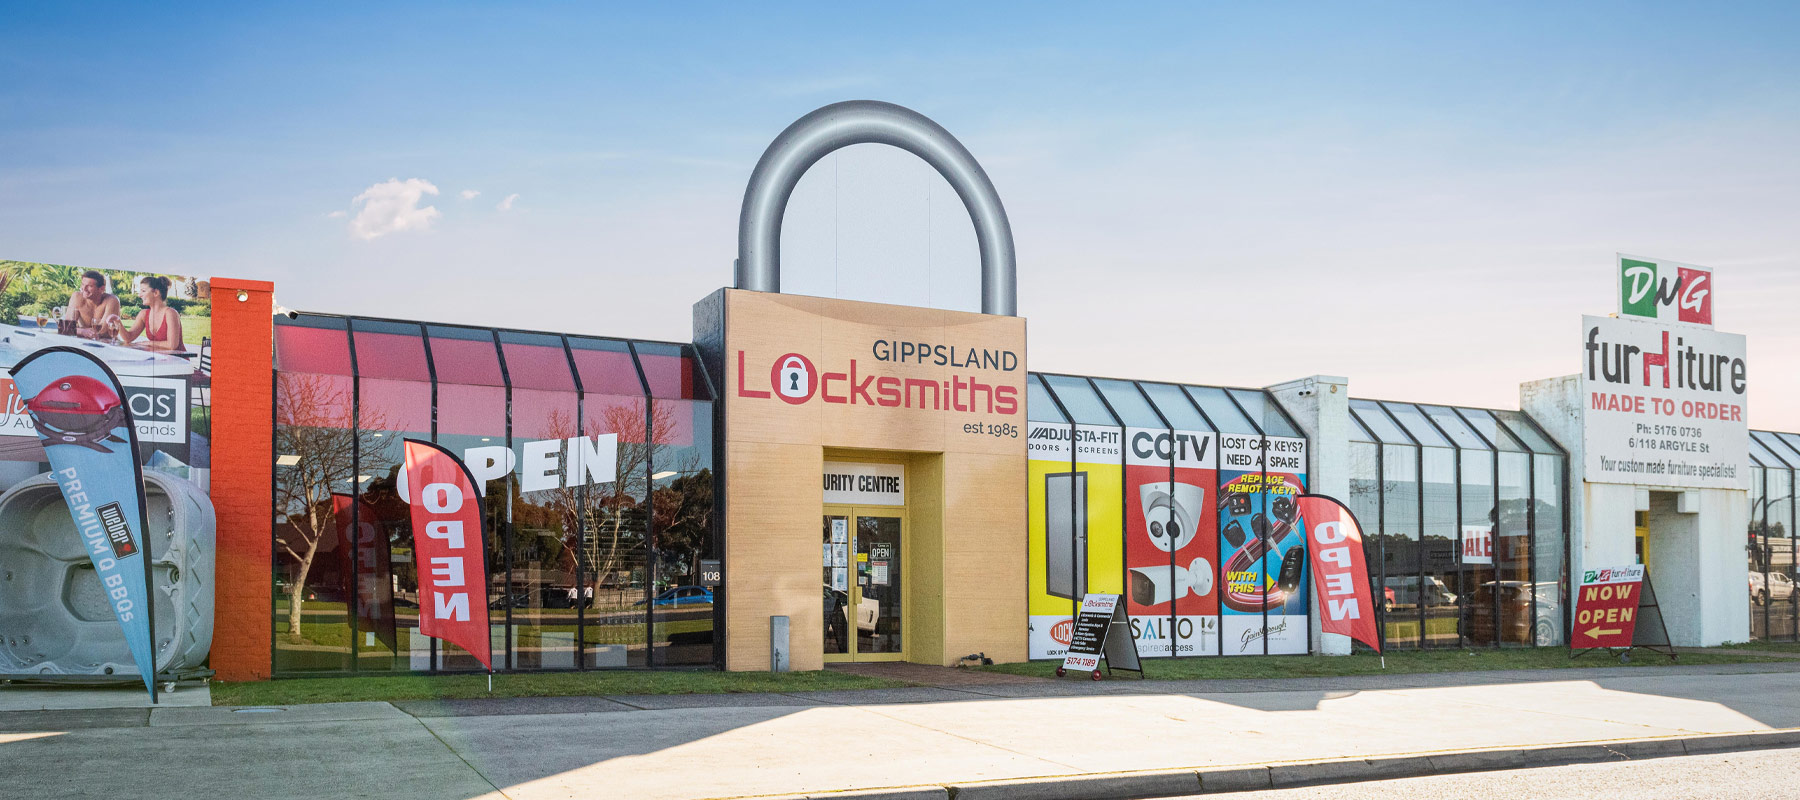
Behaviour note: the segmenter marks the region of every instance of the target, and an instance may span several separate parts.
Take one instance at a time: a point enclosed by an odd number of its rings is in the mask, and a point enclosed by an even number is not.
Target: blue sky
[[[0,19],[0,258],[274,279],[282,303],[297,308],[672,339],[688,337],[690,303],[730,280],[738,203],[754,160],[787,122],[826,102],[868,97],[908,105],[946,125],[986,166],[1011,214],[1020,257],[1020,311],[1030,319],[1032,368],[1256,386],[1314,373],[1349,375],[1357,395],[1516,407],[1518,382],[1577,370],[1579,314],[1613,311],[1611,254],[1623,251],[1715,266],[1718,326],[1751,336],[1752,424],[1800,431],[1800,224],[1800,7],[1789,4],[1207,4],[1131,9],[1067,6],[617,6],[300,5],[278,11],[232,6],[10,5]],[[977,305],[973,232],[946,184],[907,155],[861,146],[822,161],[796,191],[783,240],[789,291],[967,308]]]

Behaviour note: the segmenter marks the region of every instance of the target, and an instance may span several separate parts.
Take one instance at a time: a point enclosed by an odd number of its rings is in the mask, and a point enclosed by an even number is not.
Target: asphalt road
[[[1700,756],[1658,758],[1633,761],[1427,777],[1232,794],[1196,795],[1192,800],[1341,800],[1376,798],[1383,800],[1492,800],[1499,798],[1529,798],[1535,800],[1632,797],[1665,800],[1760,800],[1800,797],[1800,749],[1783,749]]]

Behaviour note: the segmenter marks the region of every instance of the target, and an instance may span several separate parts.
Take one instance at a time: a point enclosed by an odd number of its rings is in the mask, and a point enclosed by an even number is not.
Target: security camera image
[[[1184,483],[1161,482],[1143,484],[1139,490],[1141,504],[1151,541],[1157,549],[1166,552],[1178,551],[1197,536],[1205,491],[1200,487]]]

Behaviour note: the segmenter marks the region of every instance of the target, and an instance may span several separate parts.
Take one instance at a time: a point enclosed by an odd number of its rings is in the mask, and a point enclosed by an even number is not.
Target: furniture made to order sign
[[[1747,488],[1747,369],[1745,336],[1713,330],[1711,271],[1700,267],[1619,255],[1620,312],[1614,317],[1583,316],[1583,358],[1581,374],[1585,479],[1590,482],[1693,488]]]

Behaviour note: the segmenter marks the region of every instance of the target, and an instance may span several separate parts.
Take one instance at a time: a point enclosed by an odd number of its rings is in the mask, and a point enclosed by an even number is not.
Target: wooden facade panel
[[[793,670],[820,670],[823,642],[820,563],[822,449],[816,446],[739,442],[729,447],[726,458],[731,498],[726,516],[729,580],[727,669],[737,670],[769,670],[769,617],[777,615],[789,616]]]
[[[793,669],[818,669],[823,649],[820,559],[823,460],[829,447],[833,459],[882,458],[907,462],[910,540],[907,660],[943,664],[982,650],[999,661],[1025,658],[1025,425],[1025,322],[1021,318],[725,289],[723,326],[721,346],[727,510],[725,531],[728,565],[728,670],[768,669],[768,616],[783,613],[791,618]],[[788,403],[777,396],[786,355],[803,358],[805,398]]]

